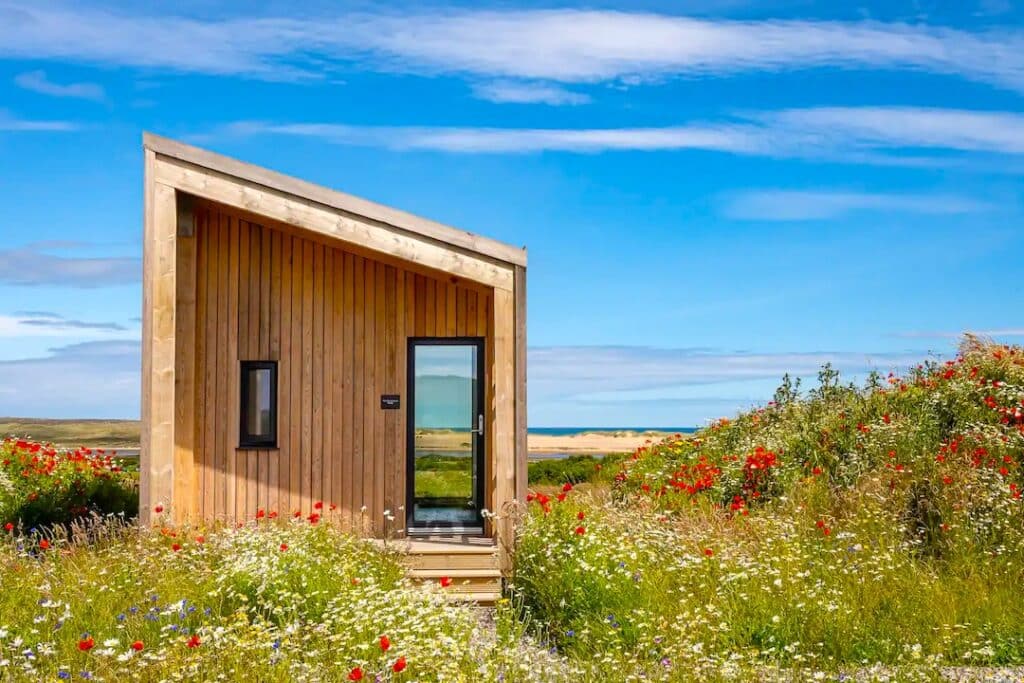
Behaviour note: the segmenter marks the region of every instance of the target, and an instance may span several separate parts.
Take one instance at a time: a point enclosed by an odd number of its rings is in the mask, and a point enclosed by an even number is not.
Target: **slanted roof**
[[[526,250],[347,194],[160,136],[144,132],[143,147],[154,153],[157,166],[154,179],[192,195],[206,198],[379,251],[494,286],[511,287],[511,269],[516,266],[526,267]],[[372,235],[373,227],[388,229],[389,235]]]

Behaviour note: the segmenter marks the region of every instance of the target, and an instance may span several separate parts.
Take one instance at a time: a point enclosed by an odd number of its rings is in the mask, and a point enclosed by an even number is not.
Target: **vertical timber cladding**
[[[339,508],[335,513],[354,527],[378,534],[385,530],[384,510],[394,513],[393,529],[404,529],[405,467],[405,410],[380,410],[381,394],[406,394],[406,339],[410,336],[482,336],[492,347],[493,290],[431,277],[329,245],[281,225],[253,222],[256,218],[204,200],[195,202],[195,266],[194,395],[195,497],[191,513],[206,519],[249,520],[259,508],[286,516],[299,509],[307,516],[316,500]],[[240,360],[278,360],[278,449],[238,450],[238,370]]]

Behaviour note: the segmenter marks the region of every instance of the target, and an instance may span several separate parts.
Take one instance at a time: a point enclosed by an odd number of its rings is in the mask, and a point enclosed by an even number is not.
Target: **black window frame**
[[[258,361],[248,360],[240,362],[240,392],[239,415],[239,449],[277,449],[278,421],[278,361]],[[270,370],[270,421],[271,433],[267,435],[254,435],[247,432],[246,427],[246,399],[250,390],[250,373],[256,370]]]

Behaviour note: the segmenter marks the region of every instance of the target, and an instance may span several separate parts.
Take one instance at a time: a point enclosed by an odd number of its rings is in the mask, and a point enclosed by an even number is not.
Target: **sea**
[[[697,427],[639,427],[635,426],[623,427],[593,426],[595,427],[529,427],[527,432],[553,436],[570,436],[578,434],[598,432],[620,432],[624,431],[641,432],[652,431],[670,433],[693,433],[697,431]]]

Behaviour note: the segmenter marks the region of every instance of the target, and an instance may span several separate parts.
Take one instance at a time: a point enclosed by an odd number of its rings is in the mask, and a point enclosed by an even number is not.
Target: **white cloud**
[[[829,147],[845,146],[872,149],[903,147],[1011,154],[1024,154],[1024,115],[1008,112],[909,107],[821,107],[787,110],[759,115],[762,123],[769,128],[794,133],[807,130],[806,140]]]
[[[727,198],[724,208],[724,214],[731,218],[746,220],[781,221],[830,219],[855,212],[878,211],[933,215],[963,214],[991,210],[993,205],[969,197],[940,194],[914,194],[874,193],[816,190],[806,191],[784,190],[754,190],[737,193]]]
[[[330,123],[276,123],[252,121],[234,122],[221,129],[221,133],[232,135],[269,134],[318,138],[340,144],[379,146],[400,149],[418,149],[470,153],[532,152],[545,151],[596,152],[611,150],[703,149],[753,153],[761,146],[755,134],[741,126],[686,126],[663,128],[577,129],[533,129],[434,127],[388,127],[354,126]]]
[[[650,13],[567,9],[490,11],[448,9],[400,13],[346,13],[288,18],[249,14],[217,19],[188,18],[178,15],[134,13],[74,5],[7,0],[0,7],[0,57],[71,60],[91,63],[270,78],[316,78],[352,60],[370,68],[418,73],[456,73],[481,76],[566,82],[635,81],[682,75],[714,75],[822,67],[913,70],[952,75],[1017,90],[1024,90],[1024,34],[1018,31],[969,32],[940,27],[896,23],[793,20],[732,21]]]
[[[49,80],[44,71],[37,70],[20,74],[15,78],[15,82],[19,87],[38,93],[56,97],[85,99],[90,100],[101,101],[106,97],[103,89],[99,84],[85,82],[64,84],[57,83]]]
[[[66,338],[70,336],[90,338],[137,338],[138,330],[132,331],[120,323],[105,321],[87,321],[70,319],[55,313],[42,311],[20,311],[10,315],[0,315],[0,337],[17,338],[53,337]]]
[[[515,103],[520,104],[539,103],[551,105],[578,105],[590,102],[591,98],[586,94],[574,92],[559,86],[539,83],[528,83],[502,80],[498,81],[478,84],[473,87],[474,96],[481,99],[497,103]]]
[[[0,283],[13,285],[32,286],[50,285],[55,286],[91,288],[137,283],[141,278],[141,260],[136,257],[67,257],[46,253],[39,244],[12,249],[0,249]]]
[[[542,399],[554,396],[570,397],[592,395],[606,396],[611,392],[633,392],[656,389],[670,390],[683,386],[745,382],[757,380],[777,380],[787,373],[798,376],[813,376],[827,362],[845,374],[862,374],[874,368],[881,370],[904,367],[919,362],[927,353],[918,351],[867,353],[845,352],[733,352],[721,350],[678,348],[654,348],[627,346],[534,347],[529,351],[530,395]],[[645,391],[645,396],[650,398],[652,393]]]
[[[37,357],[0,361],[0,415],[35,417],[69,417],[90,418],[113,417],[135,418],[139,413],[140,381],[140,347],[138,341],[93,341],[51,348],[46,354]]]
[[[6,110],[0,108],[0,132],[64,132],[77,130],[80,126],[74,122],[55,120],[39,120],[25,119],[18,117]]]
[[[796,109],[741,114],[727,120],[689,123],[677,126],[592,129],[438,127],[395,126],[391,127],[355,126],[331,122],[289,123],[238,121],[215,131],[222,135],[276,135],[310,137],[341,144],[468,153],[499,153],[553,151],[591,153],[618,150],[666,150],[699,149],[747,155],[836,159],[863,163],[928,165],[956,163],[956,154],[975,153],[1006,156],[1024,154],[1024,115],[1006,112],[894,107],[800,108]],[[920,156],[921,150],[935,156]]]

